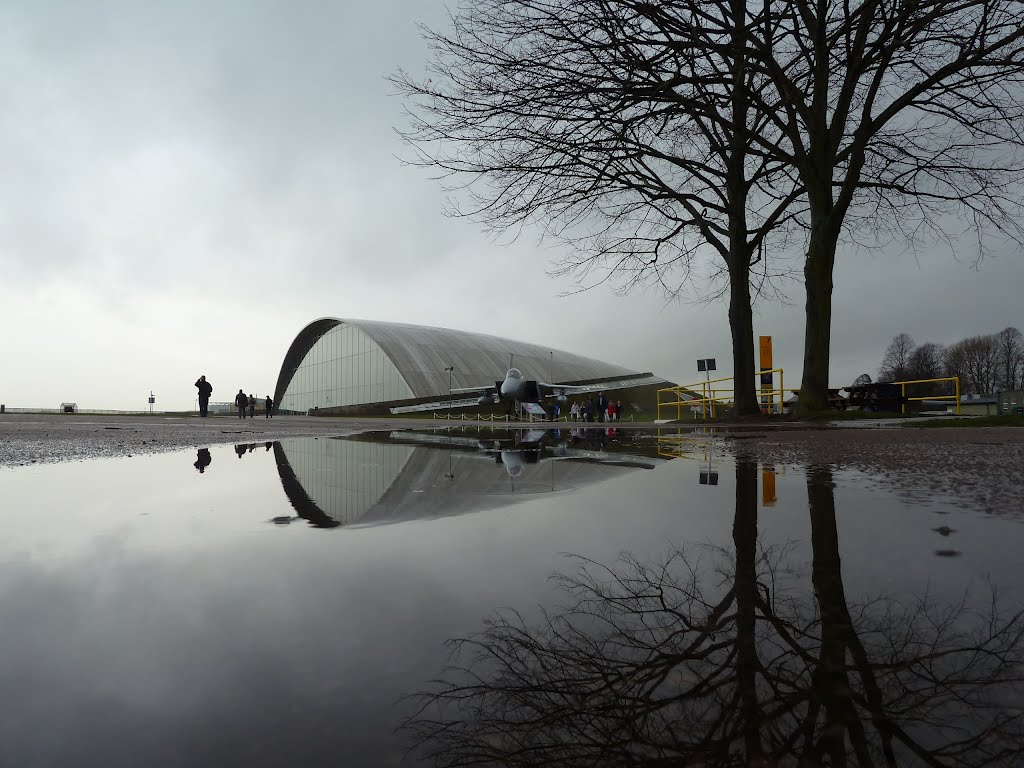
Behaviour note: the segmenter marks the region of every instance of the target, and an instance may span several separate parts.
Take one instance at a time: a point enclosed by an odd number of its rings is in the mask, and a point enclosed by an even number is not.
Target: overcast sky
[[[511,245],[498,245],[470,221],[445,218],[442,193],[427,171],[401,164],[402,147],[393,129],[402,124],[401,103],[384,77],[399,67],[421,72],[427,55],[415,23],[445,24],[445,8],[438,0],[286,3],[281,0],[70,3],[52,0],[9,0],[0,6],[0,279],[0,402],[12,407],[51,407],[72,400],[84,408],[143,409],[151,389],[161,409],[192,407],[197,375],[205,373],[215,387],[213,400],[228,399],[240,388],[262,396],[272,391],[284,353],[303,325],[321,315],[397,321],[501,335],[572,351],[686,383],[696,380],[695,358],[714,355],[726,369],[730,353],[726,306],[669,302],[653,291],[619,297],[606,287],[567,297],[571,282],[545,275],[560,252],[526,235]],[[1024,259],[1013,249],[973,270],[974,246],[968,238],[958,261],[947,249],[923,254],[841,254],[836,275],[831,381],[841,386],[863,372],[875,374],[885,347],[896,332],[941,344],[1023,323]],[[803,326],[801,286],[790,286],[791,303],[760,306],[754,333],[773,335],[777,365],[785,365],[787,384],[799,385]]]

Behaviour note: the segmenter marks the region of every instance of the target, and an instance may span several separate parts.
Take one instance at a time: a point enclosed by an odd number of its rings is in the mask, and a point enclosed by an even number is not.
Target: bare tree
[[[980,609],[963,596],[944,605],[928,595],[916,601],[879,598],[852,604],[844,592],[832,476],[826,467],[811,468],[807,481],[813,558],[810,591],[790,583],[787,551],[761,547],[757,535],[757,472],[754,463],[737,462],[737,498],[732,550],[677,551],[655,564],[627,556],[614,569],[582,558],[578,572],[557,577],[567,607],[543,615],[535,626],[513,611],[497,614],[480,635],[455,642],[454,665],[428,690],[414,697],[420,708],[404,725],[423,755],[439,766],[745,766],[816,765],[976,767],[1017,765],[1024,754],[1018,694],[1024,650],[1024,611],[1004,612],[994,594]]]
[[[910,363],[915,346],[915,342],[909,334],[901,333],[894,337],[887,349],[879,370],[878,378],[879,382],[887,382],[904,380],[910,378]]]
[[[1012,327],[1008,327],[995,335],[999,365],[997,390],[1012,390],[1024,387],[1024,337],[1019,329]]]
[[[933,237],[953,244],[966,225],[978,235],[980,253],[987,224],[1019,239],[1017,185],[1022,175],[1020,124],[1024,115],[1024,6],[1016,0],[914,0],[902,3],[885,0],[793,0],[772,16],[771,49],[752,37],[753,58],[768,69],[776,90],[790,97],[777,119],[786,138],[777,154],[788,161],[806,191],[809,209],[807,254],[805,263],[806,321],[801,407],[824,408],[827,402],[833,274],[837,246],[844,231],[877,244],[894,237],[914,244]]]
[[[996,390],[999,374],[1000,358],[996,336],[984,335],[964,339],[948,347],[946,355],[946,363],[948,374],[961,377],[961,390],[965,393],[990,394]]]
[[[502,230],[537,219],[588,254],[570,266],[577,271],[616,276],[628,287],[651,275],[674,293],[681,285],[664,282],[673,267],[687,277],[706,248],[718,254],[727,269],[740,410],[751,408],[753,332],[747,330],[750,268],[756,264],[764,279],[772,274],[762,255],[787,245],[796,225],[802,226],[806,319],[801,409],[827,408],[834,262],[844,232],[857,242],[876,246],[894,238],[914,246],[934,237],[952,244],[966,224],[978,237],[980,255],[987,224],[1019,238],[1016,186],[1021,179],[1024,109],[1024,6],[1017,0],[857,0],[785,0],[760,4],[731,0],[598,0],[465,0],[448,35],[425,32],[436,53],[429,78],[395,77],[398,87],[419,105],[407,136],[423,153],[421,161],[467,181],[477,206],[467,212]]]
[[[673,296],[684,295],[711,263],[711,278],[724,271],[727,281],[737,412],[759,413],[755,389],[752,297],[772,293],[789,229],[802,205],[802,190],[779,160],[766,154],[756,137],[773,132],[773,112],[781,109],[782,95],[771,99],[764,67],[748,64],[750,30],[766,28],[770,7],[749,6],[744,0],[673,0],[655,5],[644,0],[604,0],[590,4],[561,0],[466,0],[452,19],[450,33],[423,30],[435,53],[427,78],[400,73],[391,79],[411,103],[411,127],[403,134],[419,151],[419,162],[454,177],[460,194],[455,212],[476,217],[493,231],[509,231],[531,221],[543,223],[545,234],[573,246],[556,271],[575,274],[584,288],[611,279],[623,291],[652,282]],[[721,294],[699,286],[698,295],[708,300]]]
[[[908,361],[908,378],[912,380],[924,380],[944,377],[945,348],[939,344],[928,342],[917,346],[913,350]],[[955,390],[951,382],[927,382],[907,385],[907,394],[911,396],[932,396],[952,394]]]
[[[914,348],[908,363],[909,372],[913,377],[918,379],[937,378],[943,376],[943,361],[946,349],[941,345],[929,341]]]

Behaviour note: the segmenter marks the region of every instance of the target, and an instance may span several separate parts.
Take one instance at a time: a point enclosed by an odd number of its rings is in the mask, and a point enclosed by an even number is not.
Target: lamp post
[[[451,418],[452,400],[451,389],[452,391],[452,375],[454,370],[454,366],[449,366],[444,369],[449,375],[449,384],[448,391],[449,397],[448,416],[449,420]]]

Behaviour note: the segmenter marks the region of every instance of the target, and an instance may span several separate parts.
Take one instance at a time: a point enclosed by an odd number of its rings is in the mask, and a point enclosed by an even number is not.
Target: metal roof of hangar
[[[454,366],[450,385],[454,388],[490,385],[503,378],[512,356],[513,363],[526,378],[557,383],[569,383],[588,380],[640,375],[637,371],[550,347],[490,335],[458,330],[382,321],[341,318],[321,318],[311,323],[299,333],[285,357],[276,388],[276,396],[279,402],[295,370],[319,338],[338,325],[347,324],[363,332],[383,350],[403,376],[416,397],[427,397],[447,392],[449,384],[447,367]]]

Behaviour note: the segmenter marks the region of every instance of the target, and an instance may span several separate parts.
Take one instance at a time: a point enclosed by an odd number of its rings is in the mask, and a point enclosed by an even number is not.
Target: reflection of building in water
[[[344,438],[292,440],[274,444],[274,451],[284,490],[297,513],[319,527],[343,525],[371,525],[462,514],[516,503],[535,494],[567,491],[626,474],[640,468],[652,468],[663,460],[579,449],[534,442],[425,435],[381,433]]]

